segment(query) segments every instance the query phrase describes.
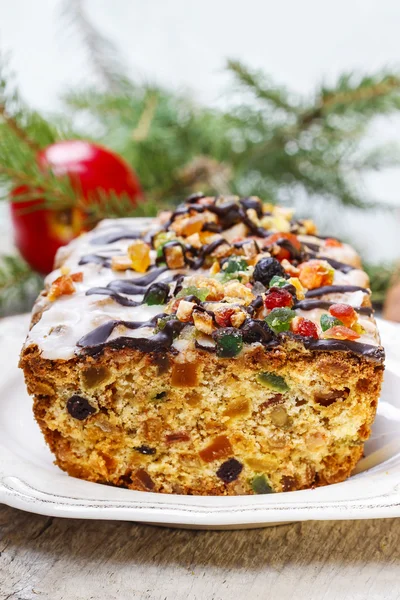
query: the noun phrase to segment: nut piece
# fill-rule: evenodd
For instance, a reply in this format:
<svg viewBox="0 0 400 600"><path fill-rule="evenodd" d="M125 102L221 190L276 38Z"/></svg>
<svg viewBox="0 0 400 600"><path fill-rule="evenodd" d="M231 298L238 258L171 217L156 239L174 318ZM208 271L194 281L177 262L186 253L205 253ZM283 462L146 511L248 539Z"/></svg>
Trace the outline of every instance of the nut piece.
<svg viewBox="0 0 400 600"><path fill-rule="evenodd" d="M215 326L213 322L213 318L208 313L197 311L199 310L193 310L193 319L195 327L201 332L206 334L211 335L215 328Z"/></svg>
<svg viewBox="0 0 400 600"><path fill-rule="evenodd" d="M111 260L111 266L112 270L117 271L125 271L132 268L132 263L129 257L124 255L125 256L113 256Z"/></svg>
<svg viewBox="0 0 400 600"><path fill-rule="evenodd" d="M176 269L183 268L185 264L185 259L182 247L180 245L176 244L177 245L165 246L164 250L165 258L167 265L169 269Z"/></svg>
<svg viewBox="0 0 400 600"><path fill-rule="evenodd" d="M234 280L225 285L224 290L225 294L225 298L230 302L240 300L246 305L250 304L254 297L250 289L244 285L239 282Z"/></svg>
<svg viewBox="0 0 400 600"><path fill-rule="evenodd" d="M193 310L196 305L195 303L184 300L180 300L178 308L176 314L176 315L179 320L183 322L187 322L191 320Z"/></svg>
<svg viewBox="0 0 400 600"><path fill-rule="evenodd" d="M224 288L222 284L218 281L201 275L195 275L185 279L185 287L189 287L193 286L197 288L207 288L209 292L206 299L212 301L221 300L224 296Z"/></svg>
<svg viewBox="0 0 400 600"><path fill-rule="evenodd" d="M150 248L143 240L137 239L130 244L128 248L128 254L131 261L131 267L137 272L142 273L146 272L151 263L150 256Z"/></svg>

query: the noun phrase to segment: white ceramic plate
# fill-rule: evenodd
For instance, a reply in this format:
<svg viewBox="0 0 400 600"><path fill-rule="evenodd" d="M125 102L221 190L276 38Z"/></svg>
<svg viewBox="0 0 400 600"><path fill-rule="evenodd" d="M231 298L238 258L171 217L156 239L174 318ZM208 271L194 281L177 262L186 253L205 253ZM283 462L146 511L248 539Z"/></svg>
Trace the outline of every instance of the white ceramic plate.
<svg viewBox="0 0 400 600"><path fill-rule="evenodd" d="M30 317L25 315L3 319L0 324L0 502L31 512L52 516L137 521L169 526L197 528L251 528L289 521L395 517L400 516L400 326L382 320L379 324L387 354L385 381L372 436L366 446L366 457L358 464L357 473L345 482L317 489L267 495L230 497L204 497L169 495L127 490L87 482L70 477L53 465L53 459L32 416L30 399L25 390L22 374L17 367L18 356Z"/></svg>

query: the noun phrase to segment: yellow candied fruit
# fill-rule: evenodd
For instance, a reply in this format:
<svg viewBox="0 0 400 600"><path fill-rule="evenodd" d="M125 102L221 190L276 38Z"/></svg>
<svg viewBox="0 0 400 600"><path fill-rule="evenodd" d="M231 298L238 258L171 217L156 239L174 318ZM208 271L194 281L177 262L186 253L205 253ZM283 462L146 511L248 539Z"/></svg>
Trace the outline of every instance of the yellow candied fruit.
<svg viewBox="0 0 400 600"><path fill-rule="evenodd" d="M211 267L209 271L210 275L214 275L221 271L220 266L220 265L218 261L215 261Z"/></svg>
<svg viewBox="0 0 400 600"><path fill-rule="evenodd" d="M318 231L317 230L315 223L312 220L308 219L302 221L302 224L305 230L305 233L308 234L314 234Z"/></svg>
<svg viewBox="0 0 400 600"><path fill-rule="evenodd" d="M127 256L113 256L111 260L111 266L112 270L117 271L125 271L133 267L130 258Z"/></svg>
<svg viewBox="0 0 400 600"><path fill-rule="evenodd" d="M292 284L296 289L296 296L298 300L303 300L305 297L305 289L302 285L300 281L297 277L290 277L288 281L288 283Z"/></svg>
<svg viewBox="0 0 400 600"><path fill-rule="evenodd" d="M131 265L133 269L137 272L142 273L146 272L151 263L150 254L150 249L148 245L142 240L138 239L133 241L128 248L128 254L131 261Z"/></svg>
<svg viewBox="0 0 400 600"><path fill-rule="evenodd" d="M274 206L273 211L272 211L274 216L278 216L282 217L286 220L289 221L293 218L294 212L295 212L293 208L284 207L278 206Z"/></svg>
<svg viewBox="0 0 400 600"><path fill-rule="evenodd" d="M60 269L61 275L69 275L70 271L71 271L70 267L66 266L63 265Z"/></svg>
<svg viewBox="0 0 400 600"><path fill-rule="evenodd" d="M290 223L284 216L280 215L277 215L273 217L273 219L272 228L278 231L279 232L285 232L285 233L290 231Z"/></svg>

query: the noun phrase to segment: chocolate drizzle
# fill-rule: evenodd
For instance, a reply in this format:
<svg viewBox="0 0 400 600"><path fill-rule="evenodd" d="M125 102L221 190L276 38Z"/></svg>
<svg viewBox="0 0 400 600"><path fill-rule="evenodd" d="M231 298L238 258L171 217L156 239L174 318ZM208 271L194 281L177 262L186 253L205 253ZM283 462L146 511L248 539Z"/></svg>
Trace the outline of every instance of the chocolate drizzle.
<svg viewBox="0 0 400 600"><path fill-rule="evenodd" d="M329 294L335 293L340 294L348 292L352 292L361 291L366 294L371 294L369 289L358 286L352 285L332 285L330 286L325 286L307 291L306 296L308 298L314 298Z"/></svg>
<svg viewBox="0 0 400 600"><path fill-rule="evenodd" d="M315 309L317 308L329 310L330 307L338 302L334 302L319 300L312 300L302 300L298 302L294 305L294 309L298 309L306 311ZM361 307L353 307L354 310L359 313L365 315L370 316L374 313L372 307L363 306Z"/></svg>
<svg viewBox="0 0 400 600"><path fill-rule="evenodd" d="M347 340L340 340L328 339L324 340L307 337L298 338L308 350L329 351L341 351L352 352L379 363L383 363L385 358L385 352L383 347Z"/></svg>
<svg viewBox="0 0 400 600"><path fill-rule="evenodd" d="M341 262L329 257L323 256L318 255L313 253L309 253L309 258L321 260L323 260L327 262L335 269L340 271L346 274L355 269L357 268L353 266L345 263Z"/></svg>
<svg viewBox="0 0 400 600"><path fill-rule="evenodd" d="M96 354L102 351L106 346L112 348L117 349L128 348L137 349L143 352L159 352L166 351L170 349L174 339L182 330L187 325L175 319L166 322L164 328L151 336L146 338L122 336L116 338L112 340L107 340L115 328L120 325L130 329L136 329L148 327L155 327L159 318L166 316L163 313L146 322L132 322L120 320L113 320L98 327L88 334L84 336L77 342L77 346L83 349L86 354Z"/></svg>
<svg viewBox="0 0 400 600"><path fill-rule="evenodd" d="M78 263L79 266L92 263L102 265L103 267L110 268L111 266L111 257L104 257L99 255L93 254L90 254L82 256Z"/></svg>

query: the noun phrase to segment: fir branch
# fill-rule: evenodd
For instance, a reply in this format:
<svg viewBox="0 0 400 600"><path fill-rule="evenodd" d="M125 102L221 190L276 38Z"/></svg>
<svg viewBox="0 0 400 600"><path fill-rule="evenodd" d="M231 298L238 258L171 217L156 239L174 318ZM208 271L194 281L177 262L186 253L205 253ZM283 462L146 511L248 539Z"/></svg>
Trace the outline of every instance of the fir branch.
<svg viewBox="0 0 400 600"><path fill-rule="evenodd" d="M0 257L0 309L3 313L11 307L15 310L15 302L31 301L38 293L42 287L43 283L43 279L36 273L18 256L6 255Z"/></svg>

